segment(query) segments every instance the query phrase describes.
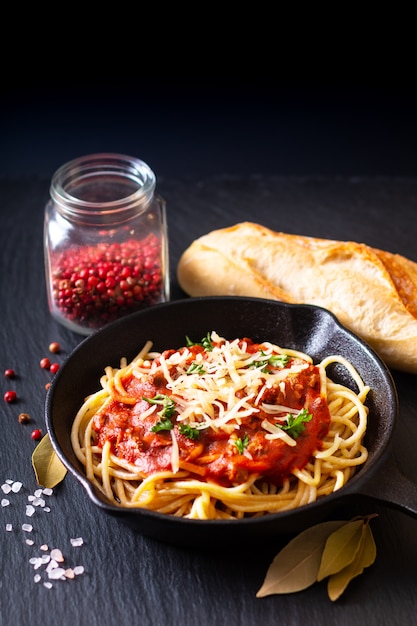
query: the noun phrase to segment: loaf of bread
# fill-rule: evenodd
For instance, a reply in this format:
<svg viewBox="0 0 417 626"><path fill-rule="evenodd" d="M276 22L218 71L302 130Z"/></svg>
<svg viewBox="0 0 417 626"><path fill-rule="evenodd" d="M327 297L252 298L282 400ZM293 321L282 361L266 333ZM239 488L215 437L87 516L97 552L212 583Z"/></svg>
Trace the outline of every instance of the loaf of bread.
<svg viewBox="0 0 417 626"><path fill-rule="evenodd" d="M376 249L361 243L330 240L275 232L255 223L245 222L231 227L213 231L197 239L183 252L177 268L178 281L182 289L190 296L229 295L249 296L280 300L286 302L318 305L332 311L342 323L372 346L389 367L417 374L417 263L399 255Z"/></svg>

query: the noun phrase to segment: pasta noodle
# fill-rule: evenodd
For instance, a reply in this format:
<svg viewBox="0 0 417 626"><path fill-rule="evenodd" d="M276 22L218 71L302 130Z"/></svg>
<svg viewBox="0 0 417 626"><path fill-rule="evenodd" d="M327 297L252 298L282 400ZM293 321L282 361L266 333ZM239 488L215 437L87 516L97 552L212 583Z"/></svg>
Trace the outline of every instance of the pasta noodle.
<svg viewBox="0 0 417 626"><path fill-rule="evenodd" d="M129 364L123 357L119 368L105 367L100 389L85 399L73 422L71 440L76 456L84 466L87 478L115 505L132 508L136 507L192 519L239 519L292 509L315 501L341 488L367 459L367 449L363 442L367 426L368 409L365 404L369 389L351 363L342 356L332 355L315 364L309 355L277 346L267 341L258 344L247 338L227 340L213 331L197 344L187 340L187 345L159 353L151 351L153 345L149 341ZM336 363L345 368L357 387L356 391L329 379L326 368Z"/></svg>

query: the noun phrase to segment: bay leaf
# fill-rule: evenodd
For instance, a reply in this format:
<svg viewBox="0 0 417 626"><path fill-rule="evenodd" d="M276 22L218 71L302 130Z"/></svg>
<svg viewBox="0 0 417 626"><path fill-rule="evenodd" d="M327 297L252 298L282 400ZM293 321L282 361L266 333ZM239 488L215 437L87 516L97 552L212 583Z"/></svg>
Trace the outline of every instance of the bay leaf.
<svg viewBox="0 0 417 626"><path fill-rule="evenodd" d="M317 580L320 581L327 577L340 571L353 561L360 545L364 523L363 517L345 524L330 535L324 548L318 573Z"/></svg>
<svg viewBox="0 0 417 626"><path fill-rule="evenodd" d="M47 488L53 488L65 478L67 471L65 467L60 460L53 448L48 433L41 440L32 453L32 465L34 469L37 482L40 486Z"/></svg>
<svg viewBox="0 0 417 626"><path fill-rule="evenodd" d="M329 521L315 525L300 533L285 546L276 556L269 567L262 585L255 596L262 597L273 594L282 594L296 592L305 589L316 582L321 560L322 553L328 537L343 525L347 523L346 521Z"/></svg>
<svg viewBox="0 0 417 626"><path fill-rule="evenodd" d="M359 548L352 562L340 571L330 576L328 583L328 592L329 598L333 601L337 600L345 590L351 580L363 573L364 569L373 564L376 558L376 547L372 531L368 523L365 523L362 529Z"/></svg>

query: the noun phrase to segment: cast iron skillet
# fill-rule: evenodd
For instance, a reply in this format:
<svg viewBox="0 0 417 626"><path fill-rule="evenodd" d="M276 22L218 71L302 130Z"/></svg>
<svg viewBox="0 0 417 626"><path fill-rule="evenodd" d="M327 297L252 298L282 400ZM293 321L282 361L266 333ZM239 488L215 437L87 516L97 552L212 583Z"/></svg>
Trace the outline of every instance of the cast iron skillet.
<svg viewBox="0 0 417 626"><path fill-rule="evenodd" d="M370 347L340 324L328 310L313 306L285 304L280 302L246 297L209 297L186 299L158 305L115 322L87 338L72 353L56 375L47 396L45 414L47 427L53 447L65 466L83 485L92 501L100 510L117 517L141 534L177 545L196 546L225 545L255 543L276 535L297 532L325 518L342 502L365 497L386 503L417 517L417 486L409 481L397 470L390 448L390 442L398 413L397 393L389 370ZM247 336L257 341L268 340L282 346L302 350L318 361L330 354L338 353L349 359L372 390L368 397L369 419L366 439L369 455L367 462L341 490L314 503L293 510L251 519L218 521L189 520L138 509L124 509L111 505L86 479L81 465L72 451L70 433L72 421L85 396L99 388L99 379L107 365L118 367L122 356L133 358L148 338L153 341L155 350L184 346L186 335L194 341L199 341L212 329L228 339ZM355 385L343 367L335 366L329 373L333 379L349 386Z"/></svg>

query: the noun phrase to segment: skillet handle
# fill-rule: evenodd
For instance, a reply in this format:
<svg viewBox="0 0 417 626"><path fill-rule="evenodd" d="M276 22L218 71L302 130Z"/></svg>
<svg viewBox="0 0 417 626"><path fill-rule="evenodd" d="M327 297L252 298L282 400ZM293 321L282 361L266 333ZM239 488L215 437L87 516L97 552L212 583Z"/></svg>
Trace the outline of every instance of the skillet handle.
<svg viewBox="0 0 417 626"><path fill-rule="evenodd" d="M385 462L381 465L371 478L359 489L359 494L367 497L401 511L417 519L417 484L405 476L399 467L395 458L392 449Z"/></svg>

